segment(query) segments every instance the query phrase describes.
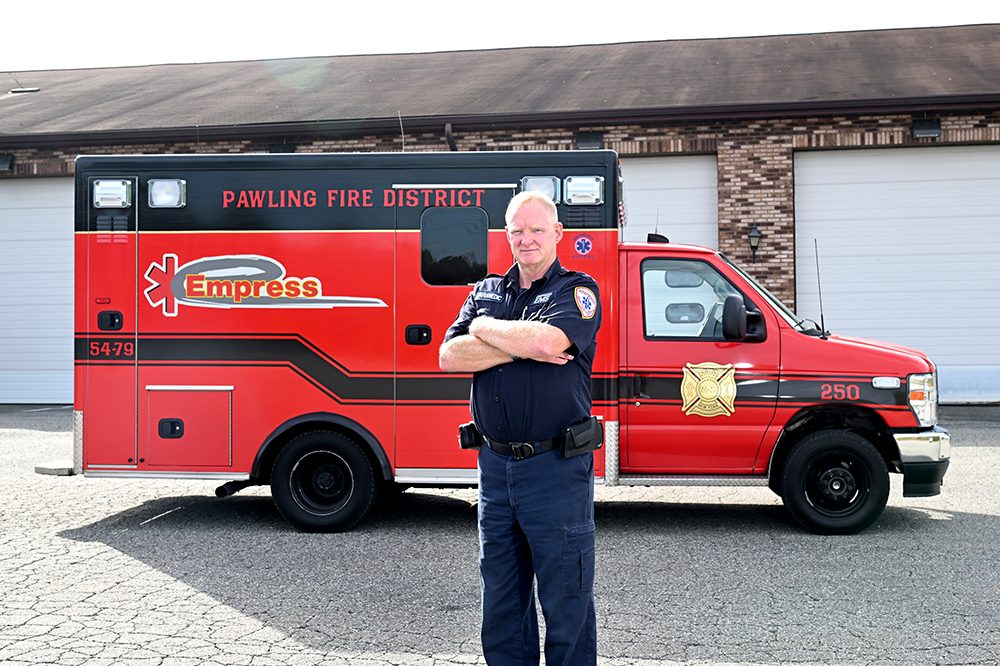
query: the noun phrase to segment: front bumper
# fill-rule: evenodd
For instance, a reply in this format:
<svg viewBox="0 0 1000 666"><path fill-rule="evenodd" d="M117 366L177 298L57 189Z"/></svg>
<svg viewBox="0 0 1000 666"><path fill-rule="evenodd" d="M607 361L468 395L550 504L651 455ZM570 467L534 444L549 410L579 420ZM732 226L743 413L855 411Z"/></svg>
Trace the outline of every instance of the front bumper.
<svg viewBox="0 0 1000 666"><path fill-rule="evenodd" d="M940 494L942 479L949 466L950 458L950 435L948 431L936 425L932 430L914 433L899 433L894 435L900 454L900 459L904 477L903 490L903 497L918 497L931 496Z"/></svg>

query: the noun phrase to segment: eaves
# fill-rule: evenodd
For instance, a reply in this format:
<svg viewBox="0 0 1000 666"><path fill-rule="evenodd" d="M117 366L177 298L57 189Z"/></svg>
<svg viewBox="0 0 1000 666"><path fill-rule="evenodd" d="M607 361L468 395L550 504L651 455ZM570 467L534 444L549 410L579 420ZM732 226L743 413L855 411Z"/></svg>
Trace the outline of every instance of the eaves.
<svg viewBox="0 0 1000 666"><path fill-rule="evenodd" d="M856 115L890 115L1000 109L1000 91L991 93L897 98L817 100L696 106L535 112L512 114L440 115L432 116L372 118L210 126L206 127L172 127L0 135L0 149L121 145L170 142L195 142L225 140L313 140L399 132L401 126L407 132L443 132L446 125L451 124L453 132L535 128L567 127L571 128L603 125L680 123L685 122L714 122Z"/></svg>

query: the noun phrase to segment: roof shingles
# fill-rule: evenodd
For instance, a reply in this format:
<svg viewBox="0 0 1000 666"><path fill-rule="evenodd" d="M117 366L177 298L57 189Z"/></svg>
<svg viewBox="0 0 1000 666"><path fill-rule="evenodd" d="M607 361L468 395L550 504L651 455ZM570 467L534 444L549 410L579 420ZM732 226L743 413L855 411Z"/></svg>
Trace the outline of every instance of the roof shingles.
<svg viewBox="0 0 1000 666"><path fill-rule="evenodd" d="M356 121L484 116L551 115L582 113L627 117L630 113L689 109L778 108L785 104L821 108L859 100L877 105L899 101L986 95L1000 102L1000 24L955 27L726 39L674 41L393 55L352 56L98 69L18 72L22 85L41 87L40 92L0 95L0 144L4 138L113 131L122 132L183 128Z"/></svg>

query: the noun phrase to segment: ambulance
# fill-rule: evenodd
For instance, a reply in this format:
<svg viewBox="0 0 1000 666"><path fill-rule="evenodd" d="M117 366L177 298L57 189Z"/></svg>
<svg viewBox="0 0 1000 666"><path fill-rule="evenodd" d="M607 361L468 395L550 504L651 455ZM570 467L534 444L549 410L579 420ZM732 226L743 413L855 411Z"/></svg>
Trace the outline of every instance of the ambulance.
<svg viewBox="0 0 1000 666"><path fill-rule="evenodd" d="M612 151L545 151L541 152L80 156L75 164L75 468L86 477L211 480L222 497L251 485L267 485L282 516L303 531L346 531L367 516L381 494L405 487L476 485L476 452L459 449L456 428L469 420L470 375L449 375L438 368L438 347L473 284L490 273L504 273L513 261L504 232L505 204L518 191L539 189L554 199L565 231L558 252L564 267L590 274L600 285L604 316L593 373L593 413L602 420L606 445L596 453L595 475L604 486L650 485L768 486L806 529L818 533L855 533L874 523L887 503L890 473L901 474L903 497L936 496L950 461L950 436L937 425L937 370L926 354L901 346L833 335L798 317L733 261L715 250L666 242L622 243L626 209L618 156Z"/></svg>

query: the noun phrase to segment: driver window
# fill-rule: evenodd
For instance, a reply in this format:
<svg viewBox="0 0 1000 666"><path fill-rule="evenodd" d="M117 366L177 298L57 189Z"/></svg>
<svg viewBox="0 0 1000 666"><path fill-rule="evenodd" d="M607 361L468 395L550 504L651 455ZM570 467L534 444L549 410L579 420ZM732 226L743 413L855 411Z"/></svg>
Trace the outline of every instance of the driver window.
<svg viewBox="0 0 1000 666"><path fill-rule="evenodd" d="M728 295L740 293L729 281L711 266L703 261L682 259L656 259L643 260L642 271L644 333L646 338L682 338L723 339L721 322L724 302Z"/></svg>

